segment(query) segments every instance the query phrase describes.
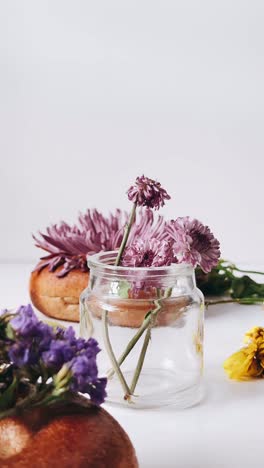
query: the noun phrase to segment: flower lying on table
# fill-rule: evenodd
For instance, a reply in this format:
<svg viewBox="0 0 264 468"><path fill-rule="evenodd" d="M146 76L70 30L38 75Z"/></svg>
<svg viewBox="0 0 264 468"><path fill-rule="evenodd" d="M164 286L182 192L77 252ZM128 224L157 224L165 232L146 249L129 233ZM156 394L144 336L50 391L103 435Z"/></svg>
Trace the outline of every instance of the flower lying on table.
<svg viewBox="0 0 264 468"><path fill-rule="evenodd" d="M31 305L19 307L14 313L6 310L0 312L0 418L15 412L15 408L33 406L50 405L59 400L65 400L74 393L79 392L88 394L92 402L99 405L103 402L106 396L106 378L99 378L96 361L96 356L100 350L97 341L92 338L85 340L81 338L76 338L73 328L63 329L59 327L54 328L39 320L34 313Z"/></svg>
<svg viewBox="0 0 264 468"><path fill-rule="evenodd" d="M264 328L260 327L253 327L250 331L245 334L245 340L246 345L240 350L231 355L224 363L224 368L229 377L236 380L247 380L253 378L264 377Z"/></svg>

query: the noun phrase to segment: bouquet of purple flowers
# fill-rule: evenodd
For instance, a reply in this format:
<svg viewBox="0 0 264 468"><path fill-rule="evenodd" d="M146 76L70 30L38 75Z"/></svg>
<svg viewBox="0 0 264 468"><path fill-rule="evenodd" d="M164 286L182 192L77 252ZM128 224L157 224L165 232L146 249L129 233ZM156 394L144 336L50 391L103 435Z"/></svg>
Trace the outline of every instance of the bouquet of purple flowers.
<svg viewBox="0 0 264 468"><path fill-rule="evenodd" d="M19 408L51 405L59 400L66 400L74 394L81 392L89 395L90 399L94 404L99 405L104 402L106 395L106 378L99 378L96 360L97 355L100 351L97 341L92 338L88 340L76 337L72 327L65 329L58 327L53 327L39 320L34 313L31 305L19 307L15 312L4 310L0 312L0 418L12 414Z"/></svg>

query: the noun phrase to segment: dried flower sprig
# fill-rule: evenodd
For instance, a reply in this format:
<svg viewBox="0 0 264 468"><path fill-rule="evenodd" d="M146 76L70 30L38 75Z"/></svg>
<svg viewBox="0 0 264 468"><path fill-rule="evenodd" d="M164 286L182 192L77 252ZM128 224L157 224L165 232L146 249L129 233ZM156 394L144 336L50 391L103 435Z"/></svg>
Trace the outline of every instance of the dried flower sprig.
<svg viewBox="0 0 264 468"><path fill-rule="evenodd" d="M246 344L243 348L233 354L224 361L224 368L229 377L236 380L248 380L254 378L264 378L264 327L253 327L250 331L245 334L245 338L244 340Z"/></svg>
<svg viewBox="0 0 264 468"><path fill-rule="evenodd" d="M138 206L145 206L149 208L157 210L165 204L165 200L169 200L171 198L166 191L161 185L160 183L143 175L143 176L137 178L134 184L128 190L128 199L133 202L133 206L127 223L125 227L122 241L116 258L115 265L117 266L121 263L122 256L126 247L131 230L132 227L135 220L136 210Z"/></svg>
<svg viewBox="0 0 264 468"><path fill-rule="evenodd" d="M92 402L99 405L103 402L106 396L106 378L99 378L96 361L96 357L100 350L97 341L92 338L88 340L77 338L72 327L65 329L52 327L39 320L34 313L31 305L19 307L15 312L1 311L0 316L0 418L15 412L16 408L22 408L52 404L59 399L66 399L71 397L74 393L81 392L89 395Z"/></svg>

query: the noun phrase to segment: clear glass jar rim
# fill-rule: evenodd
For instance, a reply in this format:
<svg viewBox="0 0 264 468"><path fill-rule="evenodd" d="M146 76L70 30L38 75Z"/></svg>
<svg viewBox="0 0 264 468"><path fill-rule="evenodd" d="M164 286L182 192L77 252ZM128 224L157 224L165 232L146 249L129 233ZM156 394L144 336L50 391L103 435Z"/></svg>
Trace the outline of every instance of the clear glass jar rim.
<svg viewBox="0 0 264 468"><path fill-rule="evenodd" d="M185 263L174 263L169 266L153 267L131 267L117 266L113 264L106 263L107 260L114 261L117 255L118 250L112 250L114 251L100 252L91 256L87 255L87 263L89 268L94 267L99 268L103 268L110 272L145 272L157 272L167 274L190 274L194 272L194 268L192 265Z"/></svg>

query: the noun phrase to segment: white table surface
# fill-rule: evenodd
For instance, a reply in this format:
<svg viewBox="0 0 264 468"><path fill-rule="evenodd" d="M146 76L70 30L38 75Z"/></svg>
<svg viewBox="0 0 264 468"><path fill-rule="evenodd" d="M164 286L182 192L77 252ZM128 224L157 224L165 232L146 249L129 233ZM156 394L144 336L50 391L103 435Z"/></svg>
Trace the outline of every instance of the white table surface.
<svg viewBox="0 0 264 468"><path fill-rule="evenodd" d="M263 449L264 437L263 433L264 409L264 380L245 382L234 382L227 378L222 367L223 360L241 346L244 333L254 325L264 326L264 311L262 306L242 306L232 305L218 305L211 308L206 312L205 333L205 373L206 397L198 406L181 411L175 410L171 407L154 410L135 410L116 407L105 404L105 408L117 419L129 435L135 447L141 468L170 468L263 468ZM15 307L29 302L28 281L32 265L0 265L0 308Z"/></svg>

